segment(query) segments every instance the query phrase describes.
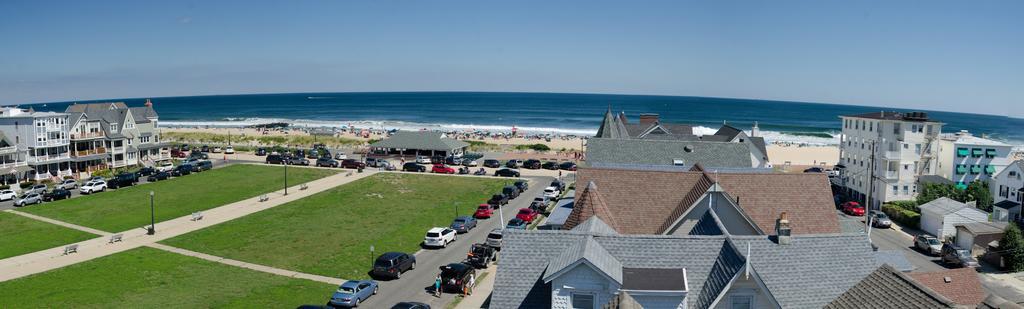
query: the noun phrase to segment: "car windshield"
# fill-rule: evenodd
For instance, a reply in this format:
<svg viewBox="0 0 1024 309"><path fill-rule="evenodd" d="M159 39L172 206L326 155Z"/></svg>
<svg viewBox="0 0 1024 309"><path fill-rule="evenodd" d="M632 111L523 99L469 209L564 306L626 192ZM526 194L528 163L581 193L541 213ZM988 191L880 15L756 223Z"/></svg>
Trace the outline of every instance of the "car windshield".
<svg viewBox="0 0 1024 309"><path fill-rule="evenodd" d="M530 214L531 212L530 210L524 209L519 211L520 214Z"/></svg>
<svg viewBox="0 0 1024 309"><path fill-rule="evenodd" d="M489 234L488 237L490 239L502 239L502 234Z"/></svg>
<svg viewBox="0 0 1024 309"><path fill-rule="evenodd" d="M430 232L425 235L428 237L439 237L440 235L439 233L431 232Z"/></svg>
<svg viewBox="0 0 1024 309"><path fill-rule="evenodd" d="M875 215L877 216L876 217L880 219L888 219L887 215L886 215L883 213L879 213Z"/></svg>
<svg viewBox="0 0 1024 309"><path fill-rule="evenodd" d="M354 294L355 292L354 288L350 287L344 287L344 286L338 288L338 292L341 293L350 294Z"/></svg>
<svg viewBox="0 0 1024 309"><path fill-rule="evenodd" d="M937 239L931 238L926 241L931 245L939 245L940 243Z"/></svg>
<svg viewBox="0 0 1024 309"><path fill-rule="evenodd" d="M971 254L970 253L968 250L964 249L959 249L961 250L956 250L957 255L963 257L967 257Z"/></svg>
<svg viewBox="0 0 1024 309"><path fill-rule="evenodd" d="M388 259L379 259L375 262L375 266L385 267L389 267L392 266L392 261Z"/></svg>
<svg viewBox="0 0 1024 309"><path fill-rule="evenodd" d="M489 210L490 208L490 206L480 206L479 205L478 210Z"/></svg>

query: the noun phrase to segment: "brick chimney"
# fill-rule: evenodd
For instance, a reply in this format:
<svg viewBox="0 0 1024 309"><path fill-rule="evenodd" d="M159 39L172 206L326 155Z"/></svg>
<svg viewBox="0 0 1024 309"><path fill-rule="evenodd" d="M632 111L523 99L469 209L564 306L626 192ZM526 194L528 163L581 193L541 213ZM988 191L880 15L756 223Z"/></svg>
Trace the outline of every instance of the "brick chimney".
<svg viewBox="0 0 1024 309"><path fill-rule="evenodd" d="M776 233L777 243L780 245L787 245L791 243L791 230L790 223L788 219L788 215L786 212L782 212L779 217L776 223Z"/></svg>
<svg viewBox="0 0 1024 309"><path fill-rule="evenodd" d="M653 113L644 113L640 115L639 123L642 125L648 125L659 122L659 114Z"/></svg>

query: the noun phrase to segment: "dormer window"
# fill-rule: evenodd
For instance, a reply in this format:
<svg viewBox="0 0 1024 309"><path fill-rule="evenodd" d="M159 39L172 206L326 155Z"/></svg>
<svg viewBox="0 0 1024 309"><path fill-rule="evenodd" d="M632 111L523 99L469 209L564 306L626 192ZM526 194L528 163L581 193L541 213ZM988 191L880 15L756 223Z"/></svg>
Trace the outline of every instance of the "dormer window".
<svg viewBox="0 0 1024 309"><path fill-rule="evenodd" d="M113 123L111 124L110 125L110 131L115 133L119 130L118 129L117 123Z"/></svg>

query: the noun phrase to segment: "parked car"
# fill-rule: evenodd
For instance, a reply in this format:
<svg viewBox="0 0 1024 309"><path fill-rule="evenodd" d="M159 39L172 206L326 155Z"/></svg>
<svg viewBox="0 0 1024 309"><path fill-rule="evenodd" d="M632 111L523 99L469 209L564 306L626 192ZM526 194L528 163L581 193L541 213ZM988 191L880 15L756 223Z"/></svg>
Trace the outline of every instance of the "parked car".
<svg viewBox="0 0 1024 309"><path fill-rule="evenodd" d="M449 156L444 159L444 164L451 165L461 165L462 163L462 158L460 157Z"/></svg>
<svg viewBox="0 0 1024 309"><path fill-rule="evenodd" d="M539 196L534 198L533 203L538 203L546 205L552 201L552 199L548 197L544 196Z"/></svg>
<svg viewBox="0 0 1024 309"><path fill-rule="evenodd" d="M474 217L480 219L490 218L493 214L493 207L489 204L483 204L479 205L475 213L474 212Z"/></svg>
<svg viewBox="0 0 1024 309"><path fill-rule="evenodd" d="M463 263L478 268L485 268L492 262L497 260L497 254L496 249L485 244L472 244L470 251L467 253L467 257Z"/></svg>
<svg viewBox="0 0 1024 309"><path fill-rule="evenodd" d="M520 173L518 170L509 168L502 168L495 171L494 176L511 177L520 177Z"/></svg>
<svg viewBox="0 0 1024 309"><path fill-rule="evenodd" d="M544 189L543 197L546 197L551 200L557 200L560 194L556 187L550 186Z"/></svg>
<svg viewBox="0 0 1024 309"><path fill-rule="evenodd" d="M346 159L341 161L340 166L343 168L354 168L352 169L365 168L366 164L357 160L353 159Z"/></svg>
<svg viewBox="0 0 1024 309"><path fill-rule="evenodd" d="M71 192L65 189L56 188L42 196L43 201L48 201L46 202L52 201L66 199L71 197Z"/></svg>
<svg viewBox="0 0 1024 309"><path fill-rule="evenodd" d="M168 172L174 169L174 165L171 161L167 160L168 161L163 161L158 163L156 169L159 172Z"/></svg>
<svg viewBox="0 0 1024 309"><path fill-rule="evenodd" d="M102 192L106 190L107 186L105 180L90 180L84 184L79 188L80 194L90 194L96 192Z"/></svg>
<svg viewBox="0 0 1024 309"><path fill-rule="evenodd" d="M143 167L136 171L137 175L141 177L142 176L148 176L154 174L157 170L152 167Z"/></svg>
<svg viewBox="0 0 1024 309"><path fill-rule="evenodd" d="M27 206L28 205L39 204L43 202L42 198L42 194L36 193L28 193L21 196L15 199L13 205L17 207Z"/></svg>
<svg viewBox="0 0 1024 309"><path fill-rule="evenodd" d="M501 193L499 194L495 194L486 202L490 205L494 206L494 208L500 208L501 205L506 205L509 201L509 197L505 194Z"/></svg>
<svg viewBox="0 0 1024 309"><path fill-rule="evenodd" d="M576 171L577 167L577 166L575 163L571 162L564 162L559 165L559 169L563 170L572 171Z"/></svg>
<svg viewBox="0 0 1024 309"><path fill-rule="evenodd" d="M976 259L971 256L970 250L961 248L949 243L943 244L941 252L941 262L945 264L953 264L962 267L978 267L979 265Z"/></svg>
<svg viewBox="0 0 1024 309"><path fill-rule="evenodd" d="M209 156L207 152L193 151L192 151L189 156L189 158L202 159L209 159Z"/></svg>
<svg viewBox="0 0 1024 309"><path fill-rule="evenodd" d="M558 170L559 168L559 164L556 162L550 161L546 161L548 162L544 162L541 166L542 169L549 170Z"/></svg>
<svg viewBox="0 0 1024 309"><path fill-rule="evenodd" d="M454 230L458 233L465 233L476 227L478 221L474 217L468 216L460 216L455 218L449 227Z"/></svg>
<svg viewBox="0 0 1024 309"><path fill-rule="evenodd" d="M528 160L522 162L522 168L531 169L540 169L542 165L541 161L534 159L528 159Z"/></svg>
<svg viewBox="0 0 1024 309"><path fill-rule="evenodd" d="M486 244L499 250L501 249L502 245L502 230L499 228L494 228L488 235L485 241Z"/></svg>
<svg viewBox="0 0 1024 309"><path fill-rule="evenodd" d="M842 211L847 214L855 216L865 216L865 208L857 202L849 201L842 204Z"/></svg>
<svg viewBox="0 0 1024 309"><path fill-rule="evenodd" d="M268 164L285 164L286 162L285 158L282 156L278 154L271 154L266 157L265 162Z"/></svg>
<svg viewBox="0 0 1024 309"><path fill-rule="evenodd" d="M0 190L0 201L3 201L12 200L17 197L17 195L13 190L9 189L2 189L4 190Z"/></svg>
<svg viewBox="0 0 1024 309"><path fill-rule="evenodd" d="M932 236L924 234L918 234L914 239L914 244L915 248L924 252L931 255L937 255L941 254L942 247L942 243L936 238Z"/></svg>
<svg viewBox="0 0 1024 309"><path fill-rule="evenodd" d="M483 165L484 167L493 168L498 168L502 165L501 164L499 160L491 159L486 159L483 161Z"/></svg>
<svg viewBox="0 0 1024 309"><path fill-rule="evenodd" d="M170 172L171 176L176 177L178 177L188 175L193 171L193 166L190 164L180 164L182 165L178 165L175 169Z"/></svg>
<svg viewBox="0 0 1024 309"><path fill-rule="evenodd" d="M426 156L417 156L415 160L415 163L427 164L431 164L432 162L431 158Z"/></svg>
<svg viewBox="0 0 1024 309"><path fill-rule="evenodd" d="M449 228L436 227L430 229L426 234L423 242L424 246L439 247L446 247L450 243L456 241L456 231Z"/></svg>
<svg viewBox="0 0 1024 309"><path fill-rule="evenodd" d="M402 169L403 171L414 172L425 172L427 168L423 165L418 164L413 162L409 162L404 164Z"/></svg>
<svg viewBox="0 0 1024 309"><path fill-rule="evenodd" d="M198 161L191 164L193 167L193 171L198 172L200 172L210 170L214 167L211 161L205 160L201 160L203 161Z"/></svg>
<svg viewBox="0 0 1024 309"><path fill-rule="evenodd" d="M71 179L65 179L59 184L54 187L56 188L68 190L78 188L78 184L75 180Z"/></svg>
<svg viewBox="0 0 1024 309"><path fill-rule="evenodd" d="M298 165L307 166L309 165L309 161L305 158L301 156L294 156L287 158L287 164L292 165Z"/></svg>
<svg viewBox="0 0 1024 309"><path fill-rule="evenodd" d="M876 210L872 210L870 213L871 226L878 228L890 228L892 223L889 217L884 213L880 211Z"/></svg>
<svg viewBox="0 0 1024 309"><path fill-rule="evenodd" d="M414 255L401 252L386 252L377 258L374 263L372 274L379 277L388 277L398 279L404 272L415 269L416 259Z"/></svg>
<svg viewBox="0 0 1024 309"><path fill-rule="evenodd" d="M551 187L555 187L557 191L561 192L565 190L566 188L566 183L558 180L554 180L548 185Z"/></svg>
<svg viewBox="0 0 1024 309"><path fill-rule="evenodd" d="M505 167L514 169L519 168L523 166L524 161L522 160L510 159L512 160L508 160L505 164Z"/></svg>
<svg viewBox="0 0 1024 309"><path fill-rule="evenodd" d="M370 157L372 158L366 158L365 160L366 166L371 167L380 167L379 165L381 161L387 162L383 159L375 158Z"/></svg>
<svg viewBox="0 0 1024 309"><path fill-rule="evenodd" d="M210 152L210 147L207 145L202 145L200 148L201 151L204 152Z"/></svg>
<svg viewBox="0 0 1024 309"><path fill-rule="evenodd" d="M431 309L431 306L427 304L418 302L400 302L391 307L390 309Z"/></svg>
<svg viewBox="0 0 1024 309"><path fill-rule="evenodd" d="M220 147L213 147L211 152L214 153L220 153L222 152L222 148Z"/></svg>
<svg viewBox="0 0 1024 309"><path fill-rule="evenodd" d="M520 191L517 187L510 185L508 186L503 187L502 192L503 194L508 195L510 199L514 199L518 197L520 195Z"/></svg>
<svg viewBox="0 0 1024 309"><path fill-rule="evenodd" d="M518 180L514 182L514 186L517 188L520 193L524 192L529 189L528 181L524 180Z"/></svg>
<svg viewBox="0 0 1024 309"><path fill-rule="evenodd" d="M350 280L341 284L328 302L328 306L353 307L357 307L361 303L373 295L377 294L379 288L377 282L372 280Z"/></svg>
<svg viewBox="0 0 1024 309"><path fill-rule="evenodd" d="M526 229L529 223L521 219L517 218L512 218L514 219L509 220L506 226L507 229Z"/></svg>
<svg viewBox="0 0 1024 309"><path fill-rule="evenodd" d="M134 173L123 173L111 178L106 184L108 188L116 189L116 188L132 186L138 182L138 176Z"/></svg>
<svg viewBox="0 0 1024 309"><path fill-rule="evenodd" d="M257 148L255 152L255 155L258 156L266 156L267 154L267 153L266 149L262 148Z"/></svg>
<svg viewBox="0 0 1024 309"><path fill-rule="evenodd" d="M478 162L475 160L467 159L463 159L461 165L468 167L474 167L478 166Z"/></svg>
<svg viewBox="0 0 1024 309"><path fill-rule="evenodd" d="M170 173L166 172L159 172L157 173L152 175L147 178L148 183L149 182L153 182L163 180L170 178Z"/></svg>
<svg viewBox="0 0 1024 309"><path fill-rule="evenodd" d="M35 193L36 194L40 194L40 195L46 192L47 188L48 187L44 184L37 184L30 187L23 192L23 195L31 194Z"/></svg>
<svg viewBox="0 0 1024 309"><path fill-rule="evenodd" d="M431 172L434 173L454 174L455 173L455 169L450 167L443 164L436 164L432 166Z"/></svg>
<svg viewBox="0 0 1024 309"><path fill-rule="evenodd" d="M337 160L343 160L348 159L347 155L344 153L339 151L339 152L335 154L334 158Z"/></svg>
<svg viewBox="0 0 1024 309"><path fill-rule="evenodd" d="M234 154L235 152L234 148L232 146L228 146L224 149L224 153L227 154Z"/></svg>
<svg viewBox="0 0 1024 309"><path fill-rule="evenodd" d="M321 167L339 167L340 163L336 160L333 159L329 157L322 157L316 160L316 166Z"/></svg>
<svg viewBox="0 0 1024 309"><path fill-rule="evenodd" d="M518 213L517 212L516 218L518 218L529 223L531 223L536 219L538 214L535 210L528 208L521 208Z"/></svg>
<svg viewBox="0 0 1024 309"><path fill-rule="evenodd" d="M823 173L824 171L824 169L820 167L810 167L812 168L808 168L803 171L805 173Z"/></svg>
<svg viewBox="0 0 1024 309"><path fill-rule="evenodd" d="M472 266L462 263L452 263L440 267L442 283L441 292L450 291L457 293L463 293L465 286L468 282L471 275L475 275L475 270Z"/></svg>

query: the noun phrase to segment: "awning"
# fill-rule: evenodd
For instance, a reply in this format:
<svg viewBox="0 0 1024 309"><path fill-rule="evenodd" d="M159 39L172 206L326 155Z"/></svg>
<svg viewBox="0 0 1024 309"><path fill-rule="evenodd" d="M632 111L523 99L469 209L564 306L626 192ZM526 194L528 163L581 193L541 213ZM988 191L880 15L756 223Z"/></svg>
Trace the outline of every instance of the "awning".
<svg viewBox="0 0 1024 309"><path fill-rule="evenodd" d="M990 175L995 174L996 171L995 166L991 165L987 165L985 168L985 173Z"/></svg>
<svg viewBox="0 0 1024 309"><path fill-rule="evenodd" d="M958 165L956 169L957 174L966 174L967 172L967 166L965 165Z"/></svg>
<svg viewBox="0 0 1024 309"><path fill-rule="evenodd" d="M958 182L955 186L956 189L965 190L967 189L967 185L962 182Z"/></svg>
<svg viewBox="0 0 1024 309"><path fill-rule="evenodd" d="M995 157L997 154L996 150L994 149L986 149L986 156L989 157Z"/></svg>
<svg viewBox="0 0 1024 309"><path fill-rule="evenodd" d="M972 156L975 157L981 157L984 153L983 149L979 148L973 148L972 151Z"/></svg>
<svg viewBox="0 0 1024 309"><path fill-rule="evenodd" d="M974 174L980 174L982 171L982 166L980 165L972 165L971 168L971 173Z"/></svg>
<svg viewBox="0 0 1024 309"><path fill-rule="evenodd" d="M969 149L967 148L958 148L957 151L957 156L960 157L967 157L969 154Z"/></svg>

